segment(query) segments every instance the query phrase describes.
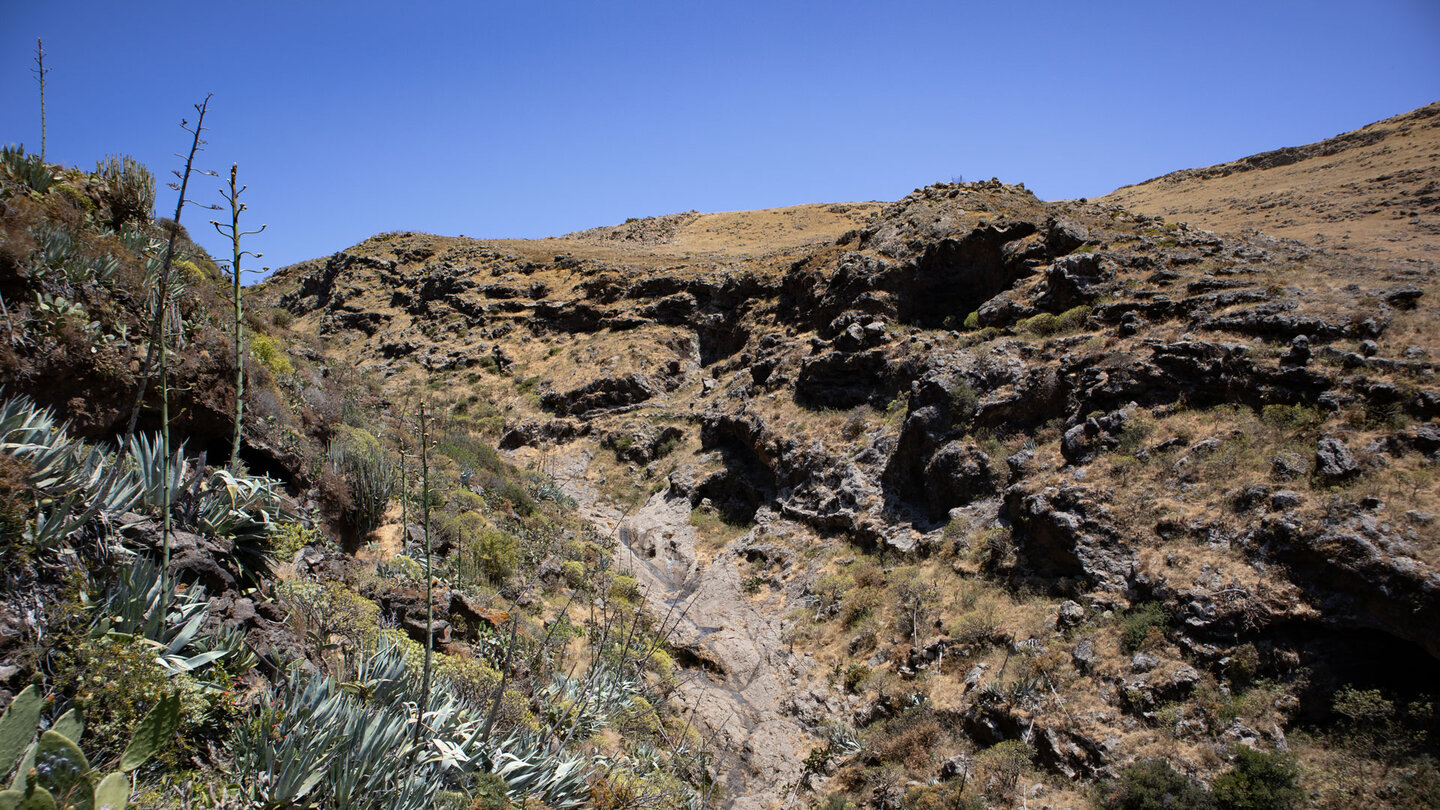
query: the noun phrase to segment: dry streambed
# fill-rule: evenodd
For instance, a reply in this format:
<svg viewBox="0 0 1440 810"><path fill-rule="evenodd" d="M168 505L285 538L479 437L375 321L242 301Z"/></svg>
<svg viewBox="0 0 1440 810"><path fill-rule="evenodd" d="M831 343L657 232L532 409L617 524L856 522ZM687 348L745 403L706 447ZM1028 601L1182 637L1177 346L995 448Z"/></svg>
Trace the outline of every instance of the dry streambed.
<svg viewBox="0 0 1440 810"><path fill-rule="evenodd" d="M629 514L604 501L583 475L589 461L588 452L576 447L554 461L554 475L566 493L577 501L579 514L606 535L618 538L613 563L636 578L650 612L670 628L669 641L684 669L680 677L682 702L692 708L695 726L713 737L712 748L723 753L719 772L726 796L724 807L743 810L788 806L814 741L803 725L784 708L811 664L808 658L790 654L780 636L784 610L760 610L743 593L737 548L746 545L755 529L734 541L703 565L697 562L689 500L661 491Z"/></svg>

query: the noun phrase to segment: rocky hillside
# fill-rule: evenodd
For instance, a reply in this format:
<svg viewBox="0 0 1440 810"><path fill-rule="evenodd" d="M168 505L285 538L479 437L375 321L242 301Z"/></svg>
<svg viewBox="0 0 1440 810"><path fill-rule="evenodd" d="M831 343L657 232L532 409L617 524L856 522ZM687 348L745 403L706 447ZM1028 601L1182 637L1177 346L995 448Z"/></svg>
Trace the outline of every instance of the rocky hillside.
<svg viewBox="0 0 1440 810"><path fill-rule="evenodd" d="M729 808L1432 807L1440 790L1435 684L1440 683L1440 300L1433 264L1434 107L1329 141L1120 190L1135 200L1047 202L1000 181L930 185L895 201L657 217L540 240L492 241L395 232L281 271L245 295L239 346L223 268L153 211L154 178L133 160L67 170L10 148L0 154L0 742L0 807L379 808ZM166 375L139 381L149 348L165 343ZM1143 195L1165 191L1175 212L1157 214Z"/></svg>
<svg viewBox="0 0 1440 810"><path fill-rule="evenodd" d="M1287 802L1418 801L1433 779L1430 694L1440 674L1439 386L1434 279L1410 265L1363 261L1272 235L1225 236L1104 203L1044 203L1021 187L991 182L931 185L891 204L847 204L728 214L680 214L537 241L487 241L393 232L277 273L259 293L317 359L357 370L397 407L406 390L495 441L511 461L554 479L588 522L620 540L614 561L635 576L654 615L671 617L668 645L684 672L677 694L722 753L716 767L729 807L1083 806L1165 787L1197 801L1233 801L1262 782ZM1428 114L1397 123L1423 130ZM1433 210L1408 215L1434 227Z"/></svg>
<svg viewBox="0 0 1440 810"><path fill-rule="evenodd" d="M1440 212L1440 176L1436 169L1440 153L1440 106L1440 102L1316 143L1281 149L1210 167L1183 170L1118 190L1101 199L1141 212L1220 231L1258 230L1273 236L1300 239L1356 261L1399 259L1422 271L1433 270L1440 244L1437 216Z"/></svg>

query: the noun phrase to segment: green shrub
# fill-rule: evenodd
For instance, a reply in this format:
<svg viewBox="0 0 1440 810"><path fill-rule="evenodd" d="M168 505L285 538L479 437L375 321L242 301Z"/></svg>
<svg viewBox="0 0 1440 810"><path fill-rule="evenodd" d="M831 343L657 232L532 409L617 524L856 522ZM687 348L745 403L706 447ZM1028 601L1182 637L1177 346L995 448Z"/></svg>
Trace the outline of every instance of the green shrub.
<svg viewBox="0 0 1440 810"><path fill-rule="evenodd" d="M588 573L584 563L578 560L566 560L561 567L562 575L569 586L573 588L582 588L588 580Z"/></svg>
<svg viewBox="0 0 1440 810"><path fill-rule="evenodd" d="M871 616L883 601L878 589L861 587L854 590L845 598L841 605L841 617L844 624L847 628L852 627Z"/></svg>
<svg viewBox="0 0 1440 810"><path fill-rule="evenodd" d="M923 787L914 788L907 794L905 807L909 810L985 810L986 804L981 798L970 791L961 779L956 781Z"/></svg>
<svg viewBox="0 0 1440 810"><path fill-rule="evenodd" d="M987 791L992 798L1004 801L1011 801L1022 776L1031 763L1033 751L1024 741L1016 739L999 742L977 755L977 764L981 773L987 776Z"/></svg>
<svg viewBox="0 0 1440 810"><path fill-rule="evenodd" d="M488 471L497 475L505 475L506 465L493 447L464 429L448 431L437 443L436 449L439 453L452 459L464 470L476 471Z"/></svg>
<svg viewBox="0 0 1440 810"><path fill-rule="evenodd" d="M271 536L271 544L275 557L281 561L291 561L300 550L321 540L322 536L317 530L298 522L287 522L280 524Z"/></svg>
<svg viewBox="0 0 1440 810"><path fill-rule="evenodd" d="M1254 643L1248 642L1237 646L1226 664L1226 673L1235 684L1247 684L1256 678L1261 662L1259 652Z"/></svg>
<svg viewBox="0 0 1440 810"><path fill-rule="evenodd" d="M1197 781L1176 771L1165 760L1150 760L1134 764L1124 769L1117 778L1101 786L1100 805L1110 810L1209 810L1216 806L1214 799Z"/></svg>
<svg viewBox="0 0 1440 810"><path fill-rule="evenodd" d="M623 601L634 601L640 597L640 591L637 578L629 575L622 574L614 577L611 583L609 591L611 598Z"/></svg>
<svg viewBox="0 0 1440 810"><path fill-rule="evenodd" d="M275 377L287 377L295 372L289 358L271 337L258 333L250 333L249 338L249 344L252 355L266 367Z"/></svg>
<svg viewBox="0 0 1440 810"><path fill-rule="evenodd" d="M1324 422L1324 416L1318 408L1299 405L1285 405L1273 404L1262 407L1261 418L1264 423L1279 430L1303 431L1314 429Z"/></svg>
<svg viewBox="0 0 1440 810"><path fill-rule="evenodd" d="M81 212L88 213L95 211L97 207L95 201L73 185L61 184L54 189L70 203L72 207Z"/></svg>
<svg viewBox="0 0 1440 810"><path fill-rule="evenodd" d="M1137 415L1127 420L1116 437L1119 443L1116 449L1117 454L1124 456L1131 456L1140 451L1153 432L1155 426L1153 421L1147 417Z"/></svg>
<svg viewBox="0 0 1440 810"><path fill-rule="evenodd" d="M502 681L500 673L487 662L441 653L434 657L434 666L436 674L448 681L455 693L480 705L486 704L493 696L494 691Z"/></svg>
<svg viewBox="0 0 1440 810"><path fill-rule="evenodd" d="M537 507L532 497L524 487L512 480L504 479L497 483L495 487L495 492L512 506L517 514L524 516L528 516L535 512Z"/></svg>
<svg viewBox="0 0 1440 810"><path fill-rule="evenodd" d="M1144 647L1156 637L1160 636L1166 623L1166 616L1162 605L1156 602L1147 602L1132 607L1126 614L1122 622L1122 644L1127 651L1135 651Z"/></svg>
<svg viewBox="0 0 1440 810"><path fill-rule="evenodd" d="M655 739L663 733L663 725L659 716L653 705L644 696L636 695L631 697L629 702L620 712L616 720L617 727L627 739L644 738Z"/></svg>
<svg viewBox="0 0 1440 810"><path fill-rule="evenodd" d="M303 617L307 630L320 643L328 643L331 636L338 636L364 648L372 647L380 625L380 608L376 603L351 590L342 583L331 581L323 584L291 580L277 586L277 595L281 603L295 615Z"/></svg>
<svg viewBox="0 0 1440 810"><path fill-rule="evenodd" d="M509 810L514 807L507 794L507 786L504 779L500 775L491 773L477 775L473 792L474 798L468 810Z"/></svg>
<svg viewBox="0 0 1440 810"><path fill-rule="evenodd" d="M1022 319L1015 324L1020 331L1034 335L1041 336L1052 335L1058 331L1058 325L1056 316L1050 313L1041 313L1031 317Z"/></svg>
<svg viewBox="0 0 1440 810"><path fill-rule="evenodd" d="M846 669L844 675L844 686L846 690L853 693L858 691L861 686L869 679L872 673L869 667L860 663L852 663Z"/></svg>
<svg viewBox="0 0 1440 810"><path fill-rule="evenodd" d="M948 388L947 392L951 411L954 416L963 419L968 419L973 416L978 408L980 399L977 391L968 384L962 381Z"/></svg>
<svg viewBox="0 0 1440 810"><path fill-rule="evenodd" d="M128 222L146 223L152 219L156 193L155 179L147 167L128 156L109 156L104 160L97 163L96 174L102 182L100 193L101 204L112 228L118 230Z"/></svg>
<svg viewBox="0 0 1440 810"><path fill-rule="evenodd" d="M132 736L136 726L155 704L172 691L171 678L159 664L153 647L145 639L106 634L98 638L85 638L64 650L58 661L56 684L57 691L70 697L84 713L86 748L97 762L119 754Z"/></svg>
<svg viewBox="0 0 1440 810"><path fill-rule="evenodd" d="M1020 331L1036 336L1049 336L1076 331L1082 328L1091 310L1090 305L1081 305L1059 314L1043 313L1020 320L1016 325Z"/></svg>
<svg viewBox="0 0 1440 810"><path fill-rule="evenodd" d="M974 330L979 328L978 317L978 311L973 311L966 315L963 321L963 325L966 330Z"/></svg>
<svg viewBox="0 0 1440 810"><path fill-rule="evenodd" d="M677 450L681 445L681 439L678 437L671 437L658 445L655 451L655 458L658 459L666 457Z"/></svg>
<svg viewBox="0 0 1440 810"><path fill-rule="evenodd" d="M477 580L498 585L512 576L519 561L519 543L512 535L490 526L486 526L473 532L467 532L461 536L458 564L463 579L473 581ZM477 515L472 512L466 515Z"/></svg>
<svg viewBox="0 0 1440 810"><path fill-rule="evenodd" d="M1235 810L1286 810L1302 805L1305 793L1297 786L1298 768L1292 757L1282 753L1265 753L1243 746L1235 746L1232 750L1234 761L1231 769L1217 778L1213 785L1214 796L1222 807Z"/></svg>
<svg viewBox="0 0 1440 810"><path fill-rule="evenodd" d="M675 664L673 657L666 650L656 647L650 654L647 663L651 670L660 675L662 679L669 680L674 676Z"/></svg>

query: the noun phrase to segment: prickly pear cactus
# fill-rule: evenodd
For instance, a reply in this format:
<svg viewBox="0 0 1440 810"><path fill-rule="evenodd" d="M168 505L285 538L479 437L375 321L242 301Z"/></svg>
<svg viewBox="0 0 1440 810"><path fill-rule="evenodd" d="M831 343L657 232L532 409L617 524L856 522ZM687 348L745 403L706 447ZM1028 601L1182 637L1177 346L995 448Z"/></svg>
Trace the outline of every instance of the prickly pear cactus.
<svg viewBox="0 0 1440 810"><path fill-rule="evenodd" d="M126 773L144 765L178 730L181 707L178 696L163 697L141 721L120 759L120 770L106 775L97 785L88 760L75 742L84 730L83 718L74 708L63 715L32 745L43 701L37 689L31 686L19 694L0 718L0 777L21 762L10 790L0 791L0 810L125 810L128 803L129 784Z"/></svg>
<svg viewBox="0 0 1440 810"><path fill-rule="evenodd" d="M70 809L77 810L94 810L94 792L88 777L91 769L88 761L77 745L66 737L51 730L42 734L36 748L35 767L38 784Z"/></svg>
<svg viewBox="0 0 1440 810"><path fill-rule="evenodd" d="M120 770L125 773L135 770L152 756L167 742L174 736L179 726L181 704L178 696L170 696L161 699L141 721L137 726L131 740L120 758Z"/></svg>
<svg viewBox="0 0 1440 810"><path fill-rule="evenodd" d="M38 787L31 778L25 791L14 789L0 791L0 810L56 810L57 805L52 795L42 787Z"/></svg>
<svg viewBox="0 0 1440 810"><path fill-rule="evenodd" d="M112 772L99 782L95 790L94 800L96 810L126 810L130 786L125 774L119 772Z"/></svg>
<svg viewBox="0 0 1440 810"><path fill-rule="evenodd" d="M31 685L18 694L0 718L0 777L8 773L17 763L34 737L42 706L42 697L35 686Z"/></svg>

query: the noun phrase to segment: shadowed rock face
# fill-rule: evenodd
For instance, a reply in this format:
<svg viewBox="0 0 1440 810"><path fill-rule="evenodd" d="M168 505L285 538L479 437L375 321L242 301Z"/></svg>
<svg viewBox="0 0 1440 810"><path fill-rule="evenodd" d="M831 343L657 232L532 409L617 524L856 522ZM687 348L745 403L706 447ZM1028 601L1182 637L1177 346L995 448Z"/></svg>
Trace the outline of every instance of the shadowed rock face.
<svg viewBox="0 0 1440 810"><path fill-rule="evenodd" d="M1336 644L1297 642L1368 631L1427 661L1440 658L1429 629L1440 616L1440 539L1423 519L1367 512L1343 488L1437 454L1434 346L1420 346L1414 319L1435 313L1430 282L1406 266L1357 266L1297 243L1256 235L1227 237L1099 205L1041 202L1021 187L985 183L934 185L836 226L809 242L798 236L747 253L715 244L713 233L748 234L730 215L701 215L532 243L478 243L419 236L358 246L324 262L279 273L269 293L297 315L299 327L344 340L345 359L384 375L463 368L508 396L502 447L519 459L562 459L562 481L587 517L622 540L616 561L637 574L657 615L687 606L673 633L677 660L696 671L685 687L701 724L727 742L735 758L721 773L737 808L783 806L827 715L874 723L902 709L879 702L862 709L780 638L785 615L815 605L811 585L838 548L909 562L988 555L980 575L1073 602L1060 633L1085 623L1099 607L1158 601L1172 620L1167 638L1188 656L1187 670L1136 657L1119 677L1130 687L1106 698L1120 715L1145 718L1194 689L1198 670L1221 672L1240 644L1259 645L1274 672L1301 659L1316 672L1341 671ZM1058 774L1089 777L1110 772L1129 755L1100 741L1121 730L1036 722L1000 704L974 705L950 719L984 745L1033 729L1039 761ZM847 653L905 679L961 653L962 641L917 633L909 640L853 640ZM1297 438L1264 464L1267 480L1218 487L1251 439L1226 422L1288 426ZM649 493L628 515L603 501L591 466L614 457L604 475L625 477ZM719 548L697 553L692 510L747 526ZM1078 672L1104 667L1095 649L1063 640ZM1181 516L1155 516L1148 507L1169 497Z"/></svg>

